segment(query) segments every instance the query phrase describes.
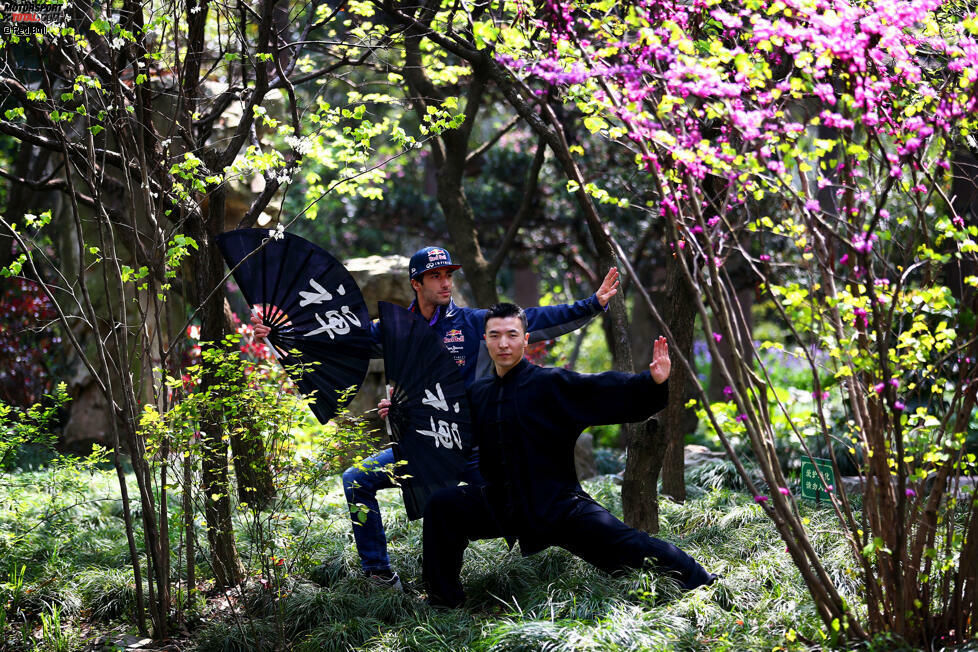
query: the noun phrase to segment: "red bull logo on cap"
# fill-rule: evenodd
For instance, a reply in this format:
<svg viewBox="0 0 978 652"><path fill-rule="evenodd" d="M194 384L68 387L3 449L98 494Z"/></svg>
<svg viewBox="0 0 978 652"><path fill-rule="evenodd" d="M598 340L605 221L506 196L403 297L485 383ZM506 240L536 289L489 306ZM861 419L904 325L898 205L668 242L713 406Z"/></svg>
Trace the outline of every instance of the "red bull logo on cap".
<svg viewBox="0 0 978 652"><path fill-rule="evenodd" d="M452 263L451 257L448 251L439 247L431 247L419 250L411 257L409 265L410 277L416 279L425 272L437 268L447 267L454 270L462 267Z"/></svg>

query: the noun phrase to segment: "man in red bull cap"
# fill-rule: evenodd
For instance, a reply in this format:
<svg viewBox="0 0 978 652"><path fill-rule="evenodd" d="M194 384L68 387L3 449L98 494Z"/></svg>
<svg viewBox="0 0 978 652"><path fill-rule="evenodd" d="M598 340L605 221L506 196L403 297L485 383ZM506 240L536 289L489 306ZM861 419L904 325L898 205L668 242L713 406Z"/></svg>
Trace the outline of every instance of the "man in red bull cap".
<svg viewBox="0 0 978 652"><path fill-rule="evenodd" d="M411 256L409 264L409 279L416 296L408 308L424 318L439 335L458 366L466 386L491 373L493 364L483 339L485 310L457 306L452 300L453 273L462 266L455 264L446 248L430 246L421 249ZM392 449L387 448L370 457L361 464L346 470L343 475L344 492L351 509L354 536L363 571L374 580L399 590L402 586L399 577L390 567L386 538L376 495L377 491L395 486L388 471L395 462ZM594 295L571 304L526 308L529 343L553 339L581 327L607 308L608 302L618 291L618 269L612 267ZM471 485L481 485L483 481L478 470L478 454L476 450L459 479ZM370 329L374 342L378 343L376 355L381 356L379 323L373 322ZM254 317L256 337L265 337L269 331ZM389 403L385 398L380 405L381 416L386 416L386 408Z"/></svg>

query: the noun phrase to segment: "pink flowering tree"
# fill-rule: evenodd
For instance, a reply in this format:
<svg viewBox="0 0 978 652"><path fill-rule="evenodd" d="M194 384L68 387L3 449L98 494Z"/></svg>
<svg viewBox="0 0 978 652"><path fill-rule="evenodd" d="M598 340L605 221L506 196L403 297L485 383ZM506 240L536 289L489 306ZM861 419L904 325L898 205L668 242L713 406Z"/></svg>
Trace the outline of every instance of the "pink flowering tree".
<svg viewBox="0 0 978 652"><path fill-rule="evenodd" d="M978 74L978 18L954 3L927 1L846 2L842 0L634 2L548 0L537 19L524 15L493 33L493 58L527 88L578 106L588 128L632 150L657 199L648 206L663 222L715 362L727 387L726 402L710 405L704 387L697 387L706 415L759 506L776 523L826 625L846 638L865 639L887 631L915 645L934 640L959 641L975 636L978 587L978 502L968 483L975 474L975 456L965 445L978 387L975 328L977 225L965 206L975 190L963 152L973 140ZM840 486L829 488L829 497L863 585L864 605L848 604L818 554L776 451L789 438L808 456L815 441L831 456L837 477L842 456L856 461L863 493L861 505ZM753 340L728 270L733 259L746 261L798 345L791 353L805 361L815 390L801 419L795 411L800 401L777 389L755 349L783 345ZM732 441L746 441L763 481L751 477ZM719 354L721 341L734 349L729 363ZM647 295L648 306L667 329Z"/></svg>

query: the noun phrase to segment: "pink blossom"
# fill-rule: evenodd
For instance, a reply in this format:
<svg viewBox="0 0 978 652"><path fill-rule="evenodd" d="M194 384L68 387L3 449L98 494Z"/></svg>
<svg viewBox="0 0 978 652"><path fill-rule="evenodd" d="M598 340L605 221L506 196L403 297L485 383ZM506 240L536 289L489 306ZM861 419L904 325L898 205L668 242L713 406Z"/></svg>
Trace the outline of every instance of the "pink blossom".
<svg viewBox="0 0 978 652"><path fill-rule="evenodd" d="M790 494L790 490L788 488L784 487L779 487L778 490L782 495L788 495Z"/></svg>
<svg viewBox="0 0 978 652"><path fill-rule="evenodd" d="M905 491L905 495L912 498L917 496L917 494L915 490L911 488L907 488Z"/></svg>
<svg viewBox="0 0 978 652"><path fill-rule="evenodd" d="M854 236L852 243L854 249L860 253L867 254L871 252L872 248L872 243L878 239L876 234L869 234L863 233Z"/></svg>
<svg viewBox="0 0 978 652"><path fill-rule="evenodd" d="M716 342L720 342L722 339L722 334L718 333L719 332L714 332L713 334L713 338L714 338Z"/></svg>
<svg viewBox="0 0 978 652"><path fill-rule="evenodd" d="M730 14L722 9L718 8L711 12L712 17L721 23L725 27L732 29L742 28L743 24L739 17Z"/></svg>
<svg viewBox="0 0 978 652"><path fill-rule="evenodd" d="M733 390L731 386L728 385L723 388L723 395L729 398L733 396Z"/></svg>
<svg viewBox="0 0 978 652"><path fill-rule="evenodd" d="M770 261L771 259L770 255L765 254L761 254L759 257L760 260L764 262Z"/></svg>
<svg viewBox="0 0 978 652"><path fill-rule="evenodd" d="M769 496L759 495L755 495L754 498L755 502L759 504L763 504L765 502L769 500Z"/></svg>
<svg viewBox="0 0 978 652"><path fill-rule="evenodd" d="M874 386L874 391L878 394L882 393L885 387L884 383L881 382Z"/></svg>
<svg viewBox="0 0 978 652"><path fill-rule="evenodd" d="M928 143L952 136L961 120L978 113L978 100L973 80L978 74L978 41L963 25L948 25L947 32L932 34L920 27L931 23L943 0L883 0L871 3L786 0L787 8L756 11L737 4L706 2L671 3L643 0L628 7L635 15L625 33L608 34L568 1L545 0L528 23L550 35L552 44L580 46L583 57L567 56L568 48L540 48L517 57L496 54L496 60L542 95L551 91L539 87L584 85L601 78L625 102L614 104L615 94L592 93L602 110L625 126L629 137L641 145L655 141L657 154L640 163L648 173L660 174L664 169L697 182L711 173L731 181L754 176L735 205L773 180L756 181L756 171L766 169L781 177L797 172L798 160L780 155L798 145L816 124L848 132L860 126L860 142L895 143L878 173L902 180L910 173L925 179L934 168L950 169L948 161L924 156ZM723 59L736 65L720 66L709 63L717 54L679 47L680 42L700 41L704 24L719 26L717 37L707 36L707 44L721 47ZM875 200L865 191L881 181L869 178L854 185L858 203L840 217L857 221ZM801 100L810 103L819 121L786 122L784 106ZM687 198L676 196L663 200L660 214L667 218L683 214ZM856 254L871 255L875 236L860 234L851 243ZM856 160L846 171L855 179L877 173L877 169ZM943 76L925 75L921 67L929 60L943 61ZM925 99L926 111L905 112L911 94ZM817 177L818 187L841 186L828 171ZM762 61L786 69L772 78ZM804 202L805 211L819 212L819 203L813 199ZM647 111L666 99L669 109L661 113ZM915 186L913 192L926 193L929 183ZM866 273L865 266L853 271L857 278ZM614 57L600 54L613 49ZM710 217L711 228L720 220Z"/></svg>
<svg viewBox="0 0 978 652"><path fill-rule="evenodd" d="M901 411L905 410L906 406L905 405L902 401L898 400L894 403L894 408L899 411Z"/></svg>
<svg viewBox="0 0 978 652"><path fill-rule="evenodd" d="M907 140L907 142L897 150L900 156L905 156L913 153L919 149L922 144L921 138L914 137Z"/></svg>

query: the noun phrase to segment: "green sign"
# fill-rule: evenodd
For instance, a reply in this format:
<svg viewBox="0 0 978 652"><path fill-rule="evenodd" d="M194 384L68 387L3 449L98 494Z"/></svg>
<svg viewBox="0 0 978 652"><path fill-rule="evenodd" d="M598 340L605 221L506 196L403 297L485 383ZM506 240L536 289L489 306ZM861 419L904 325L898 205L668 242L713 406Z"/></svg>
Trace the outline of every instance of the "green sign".
<svg viewBox="0 0 978 652"><path fill-rule="evenodd" d="M814 458L803 458L801 466L801 497L818 501L829 498L827 491L832 491L838 485L832 468L831 460ZM828 489L822 482L816 470L816 465L828 484Z"/></svg>

